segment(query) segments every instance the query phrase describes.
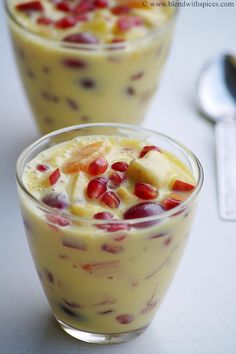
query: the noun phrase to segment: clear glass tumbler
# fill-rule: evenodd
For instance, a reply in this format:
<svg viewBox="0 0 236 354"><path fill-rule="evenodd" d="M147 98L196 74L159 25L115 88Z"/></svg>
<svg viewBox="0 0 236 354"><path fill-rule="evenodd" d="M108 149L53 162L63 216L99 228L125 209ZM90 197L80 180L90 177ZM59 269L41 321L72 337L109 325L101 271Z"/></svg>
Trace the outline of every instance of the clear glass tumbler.
<svg viewBox="0 0 236 354"><path fill-rule="evenodd" d="M17 163L16 172L20 203L26 232L33 259L42 285L55 318L66 332L80 340L93 343L116 343L126 341L142 333L152 320L161 303L174 276L185 247L194 217L196 205L203 181L203 173L201 165L196 156L187 148L173 139L159 133L128 125L104 124L79 125L57 131L43 137L25 149L20 156ZM190 196L179 206L160 215L132 220L101 220L87 219L57 211L37 200L30 194L23 182L22 178L26 164L40 152L55 144L67 141L77 136L88 136L109 135L139 139L169 151L174 154L188 166L196 180L196 187ZM107 244L115 252L104 252L100 250ZM61 223L55 222L59 216Z"/></svg>
<svg viewBox="0 0 236 354"><path fill-rule="evenodd" d="M173 32L176 15L176 11L173 8L168 21L161 29L154 30L141 39L129 41L123 43L103 44L74 44L45 38L32 32L21 25L12 10L13 0L5 0L10 31L16 59L22 81L38 127L42 134L58 129L76 124L105 122L139 124L143 118L151 99L157 88L164 63L168 53Z"/></svg>

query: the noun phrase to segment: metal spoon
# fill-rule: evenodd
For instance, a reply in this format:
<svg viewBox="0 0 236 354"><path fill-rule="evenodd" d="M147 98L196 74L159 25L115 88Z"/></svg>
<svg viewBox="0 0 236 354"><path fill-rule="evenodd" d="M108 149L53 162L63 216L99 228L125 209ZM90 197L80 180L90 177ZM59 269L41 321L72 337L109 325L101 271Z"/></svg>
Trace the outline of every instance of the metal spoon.
<svg viewBox="0 0 236 354"><path fill-rule="evenodd" d="M208 63L201 71L197 82L196 101L199 109L203 115L215 123L217 168L219 203L219 213L221 218L225 220L236 220L236 57L229 55L221 55Z"/></svg>

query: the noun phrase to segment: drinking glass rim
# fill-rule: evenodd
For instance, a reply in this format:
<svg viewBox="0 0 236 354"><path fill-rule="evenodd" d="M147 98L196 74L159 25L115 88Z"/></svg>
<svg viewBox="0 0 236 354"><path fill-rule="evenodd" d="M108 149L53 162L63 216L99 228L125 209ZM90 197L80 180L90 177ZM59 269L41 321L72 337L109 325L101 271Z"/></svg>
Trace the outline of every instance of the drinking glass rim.
<svg viewBox="0 0 236 354"><path fill-rule="evenodd" d="M174 8L172 13L170 17L162 27L158 28L150 31L143 37L127 41L115 43L82 44L78 43L63 42L62 40L49 38L44 37L39 34L32 31L19 22L11 11L9 4L11 0L4 0L4 7L7 14L10 19L20 28L39 40L48 44L51 46L52 45L73 50L89 50L96 51L103 50L110 50L114 49L122 51L127 49L127 45L137 45L150 39L157 37L159 37L168 30L174 22L176 17L179 10L178 8Z"/></svg>
<svg viewBox="0 0 236 354"><path fill-rule="evenodd" d="M24 149L17 159L15 172L17 184L20 188L30 199L33 202L42 210L47 213L56 213L63 217L68 218L68 217L73 221L79 221L88 223L105 224L130 224L128 225L140 224L144 222L157 221L168 218L176 214L176 215L191 205L197 197L202 187L204 176L202 165L196 155L188 148L177 140L172 138L165 134L148 129L129 124L107 123L94 123L92 124L79 124L57 130L43 136L38 139ZM69 214L61 210L50 207L39 200L30 193L23 182L22 176L23 176L24 169L22 169L22 165L29 154L32 150L48 139L62 135L71 131L74 131L86 128L95 128L97 127L110 127L123 129L127 129L139 132L145 132L159 137L182 152L191 164L193 163L197 169L198 173L198 179L195 187L192 193L179 205L158 215L133 219L118 219L102 220L82 217Z"/></svg>

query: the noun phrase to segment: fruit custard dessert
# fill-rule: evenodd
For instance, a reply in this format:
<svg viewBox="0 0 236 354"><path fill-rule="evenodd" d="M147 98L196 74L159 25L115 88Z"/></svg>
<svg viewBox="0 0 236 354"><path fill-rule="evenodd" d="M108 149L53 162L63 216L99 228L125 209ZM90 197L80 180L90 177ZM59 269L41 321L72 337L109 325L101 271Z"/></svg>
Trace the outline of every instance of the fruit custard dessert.
<svg viewBox="0 0 236 354"><path fill-rule="evenodd" d="M142 1L94 0L42 0L38 1L16 0L7 0L7 6L11 33L18 65L23 83L39 128L42 133L46 133L70 125L89 122L120 122L138 124L146 111L149 101L156 89L159 79L161 70L167 55L174 24L175 12L173 8L144 5Z"/></svg>
<svg viewBox="0 0 236 354"><path fill-rule="evenodd" d="M175 156L161 147L148 145L142 140L126 137L96 135L79 137L50 147L39 153L25 165L22 179L24 187L30 194L33 201L22 194L20 199L28 239L37 270L47 297L55 316L64 328L71 328L89 333L117 334L126 332L141 331L149 324L160 305L173 277L183 251L192 222L195 207L195 203L188 202L195 190L196 181L188 167Z"/></svg>

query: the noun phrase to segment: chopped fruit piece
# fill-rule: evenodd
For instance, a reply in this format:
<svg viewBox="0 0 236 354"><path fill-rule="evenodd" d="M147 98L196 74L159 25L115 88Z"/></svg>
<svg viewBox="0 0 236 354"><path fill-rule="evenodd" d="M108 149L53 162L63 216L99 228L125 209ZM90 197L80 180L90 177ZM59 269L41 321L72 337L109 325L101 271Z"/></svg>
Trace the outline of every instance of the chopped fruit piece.
<svg viewBox="0 0 236 354"><path fill-rule="evenodd" d="M101 248L104 251L109 252L107 253L117 254L121 253L124 250L122 246L120 246L109 244L103 244Z"/></svg>
<svg viewBox="0 0 236 354"><path fill-rule="evenodd" d="M64 12L70 12L72 9L70 3L67 1L61 1L56 4L56 9Z"/></svg>
<svg viewBox="0 0 236 354"><path fill-rule="evenodd" d="M108 153L111 149L111 144L107 141L103 141L101 142L99 141L80 148L75 150L72 156L72 157L71 161L64 164L63 168L63 172L66 173L76 173L80 171L88 172L87 171L88 167L90 163L100 157L102 157Z"/></svg>
<svg viewBox="0 0 236 354"><path fill-rule="evenodd" d="M133 202L137 201L136 195L135 197L126 187L122 186L121 186L116 189L116 192L121 199L125 202L129 202L133 200Z"/></svg>
<svg viewBox="0 0 236 354"><path fill-rule="evenodd" d="M69 203L68 204L68 199L66 195L53 192L45 196L42 200L45 204L53 208L64 209L68 207Z"/></svg>
<svg viewBox="0 0 236 354"><path fill-rule="evenodd" d="M99 212L95 214L94 217L95 219L108 220L112 219L113 218L113 214L112 214L108 212Z"/></svg>
<svg viewBox="0 0 236 354"><path fill-rule="evenodd" d="M108 164L106 160L104 158L100 157L98 159L92 162L91 163L89 166L88 171L90 175L95 176L102 174L105 172L108 166Z"/></svg>
<svg viewBox="0 0 236 354"><path fill-rule="evenodd" d="M158 196L158 193L156 189L151 185L146 183L138 182L135 185L135 195L140 198L143 199L149 200L154 199Z"/></svg>
<svg viewBox="0 0 236 354"><path fill-rule="evenodd" d="M43 11L44 9L40 1L29 1L31 2L20 3L15 6L18 11L27 11L25 12L32 11Z"/></svg>
<svg viewBox="0 0 236 354"><path fill-rule="evenodd" d="M79 205L81 204L73 204L70 209L71 213L77 216L82 217L91 218L98 209L99 208L95 205L91 204Z"/></svg>
<svg viewBox="0 0 236 354"><path fill-rule="evenodd" d="M118 316L117 315L116 320L121 324L127 324L131 323L134 319L134 316L129 314L122 314Z"/></svg>
<svg viewBox="0 0 236 354"><path fill-rule="evenodd" d="M111 191L110 192L106 192L101 196L100 200L108 206L108 207L113 208L118 208L119 204L120 204L120 200L116 193Z"/></svg>
<svg viewBox="0 0 236 354"><path fill-rule="evenodd" d="M102 262L88 263L84 264L81 266L83 270L84 270L91 274L101 275L105 275L112 274L117 270L119 266L119 262L117 261L108 261L106 262Z"/></svg>
<svg viewBox="0 0 236 354"><path fill-rule="evenodd" d="M88 198L95 199L97 199L106 192L107 186L106 186L108 181L107 179L103 177L99 177L92 180L88 183L87 190L87 194Z"/></svg>
<svg viewBox="0 0 236 354"><path fill-rule="evenodd" d="M144 146L141 152L140 153L139 157L141 158L145 156L149 151L156 151L161 152L161 151L158 147L154 146Z"/></svg>
<svg viewBox="0 0 236 354"><path fill-rule="evenodd" d="M41 172L44 172L48 170L49 168L47 165L43 164L38 164L37 166L37 170Z"/></svg>
<svg viewBox="0 0 236 354"><path fill-rule="evenodd" d="M68 226L70 224L70 220L69 220L66 218L56 214L46 214L46 216L47 220L51 223L56 224L63 227Z"/></svg>
<svg viewBox="0 0 236 354"><path fill-rule="evenodd" d="M44 16L40 16L39 18L38 16L37 23L37 24L42 25L46 25L46 26L51 24L53 23L52 19L49 18Z"/></svg>
<svg viewBox="0 0 236 354"><path fill-rule="evenodd" d="M95 2L94 2L96 7L99 8L104 8L108 7L108 0L95 0Z"/></svg>
<svg viewBox="0 0 236 354"><path fill-rule="evenodd" d="M125 32L129 30L133 27L137 26L141 26L143 23L143 21L141 17L135 16L125 15L127 16L121 16L117 21L117 27L119 31L124 32Z"/></svg>
<svg viewBox="0 0 236 354"><path fill-rule="evenodd" d="M116 5L118 6L114 6L111 10L111 11L114 15L118 15L127 14L131 11L130 7L125 5Z"/></svg>
<svg viewBox="0 0 236 354"><path fill-rule="evenodd" d="M70 28L75 26L76 22L75 18L71 16L67 16L69 17L65 17L61 19L60 19L54 23L55 27L59 29L65 29Z"/></svg>
<svg viewBox="0 0 236 354"><path fill-rule="evenodd" d="M148 302L146 306L140 311L140 313L145 314L149 313L150 312L156 307L158 302L156 301L152 301L154 302Z"/></svg>
<svg viewBox="0 0 236 354"><path fill-rule="evenodd" d="M119 185L127 179L126 175L124 173L115 171L111 173L110 178L110 179L113 183L113 184L118 186Z"/></svg>
<svg viewBox="0 0 236 354"><path fill-rule="evenodd" d="M83 251L86 251L87 249L87 248L85 244L82 240L77 239L74 237L69 237L67 236L63 238L62 243L64 247L66 247L76 249Z"/></svg>
<svg viewBox="0 0 236 354"><path fill-rule="evenodd" d="M124 214L124 219L131 219L142 218L157 215L161 214L163 211L162 207L158 204L153 202L144 202L133 206L127 210Z"/></svg>
<svg viewBox="0 0 236 354"><path fill-rule="evenodd" d="M89 0L81 0L79 4L74 8L74 12L79 14L94 10L95 6L94 2Z"/></svg>
<svg viewBox="0 0 236 354"><path fill-rule="evenodd" d="M80 32L82 33L77 33L71 34L67 36L63 39L66 42L76 43L83 44L97 44L99 43L99 39L97 37L90 33L84 32Z"/></svg>
<svg viewBox="0 0 236 354"><path fill-rule="evenodd" d="M128 166L128 163L119 161L120 162L113 163L111 167L113 170L121 172L125 172L128 168L129 164Z"/></svg>
<svg viewBox="0 0 236 354"><path fill-rule="evenodd" d="M171 198L167 198L163 200L161 204L162 206L165 210L169 210L176 207L177 206L181 204L181 202L182 201Z"/></svg>
<svg viewBox="0 0 236 354"><path fill-rule="evenodd" d="M171 189L175 191L179 191L186 192L192 191L195 187L195 186L189 183L176 179L173 184Z"/></svg>
<svg viewBox="0 0 236 354"><path fill-rule="evenodd" d="M61 175L60 170L58 167L49 177L49 180L51 185L55 185L59 179Z"/></svg>
<svg viewBox="0 0 236 354"><path fill-rule="evenodd" d="M87 66L87 64L83 61L79 59L72 58L68 58L68 59L63 60L63 64L68 67L74 69L85 69Z"/></svg>
<svg viewBox="0 0 236 354"><path fill-rule="evenodd" d="M113 223L109 222L111 223L101 224L97 224L96 227L102 229L102 230L106 230L108 232L116 232L118 231L129 230L130 228L131 227L127 224L123 223L118 222L120 223Z"/></svg>
<svg viewBox="0 0 236 354"><path fill-rule="evenodd" d="M158 188L160 188L170 182L175 172L172 167L172 166L168 158L163 154L157 151L149 151L143 158L139 158L132 160L128 167L127 174L129 178L151 184Z"/></svg>

